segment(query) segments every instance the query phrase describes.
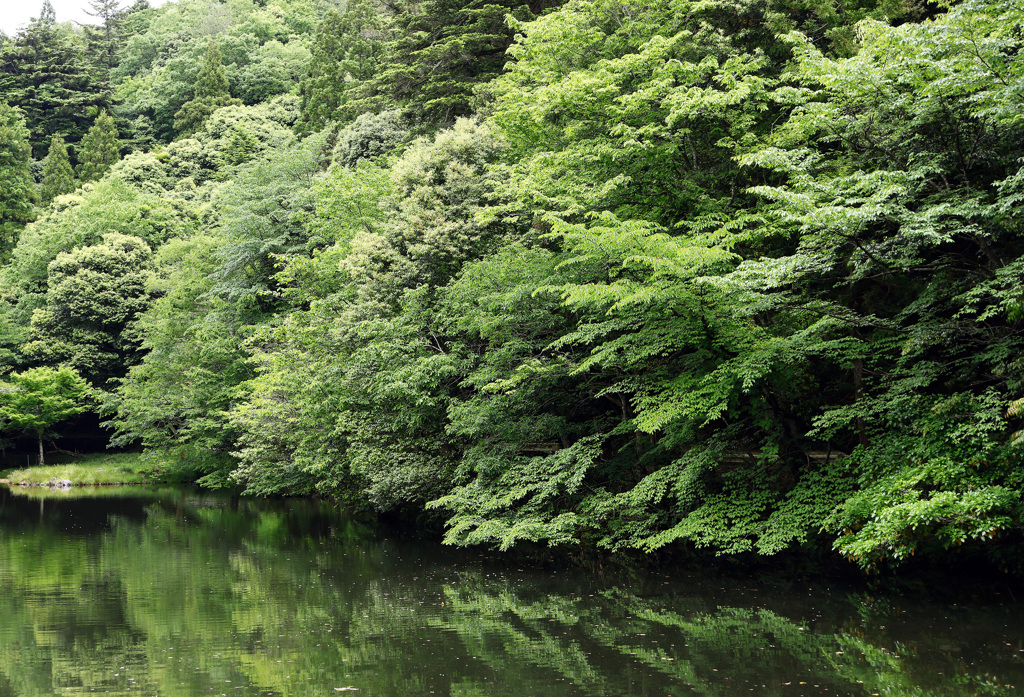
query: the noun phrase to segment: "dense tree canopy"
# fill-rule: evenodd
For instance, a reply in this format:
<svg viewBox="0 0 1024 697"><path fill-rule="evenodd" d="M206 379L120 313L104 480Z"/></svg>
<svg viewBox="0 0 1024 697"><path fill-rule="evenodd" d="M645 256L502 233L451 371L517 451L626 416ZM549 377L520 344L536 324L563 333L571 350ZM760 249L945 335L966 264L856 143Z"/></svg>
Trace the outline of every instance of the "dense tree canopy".
<svg viewBox="0 0 1024 697"><path fill-rule="evenodd" d="M4 89L51 151L41 172L43 210L36 209L27 131L16 108L0 106L0 152L10 152L0 200L16 244L0 269L0 371L69 364L105 390L104 408L115 444L169 451L188 473L210 486L241 484L252 494L324 493L353 508L413 518L452 544L510 548L540 544L621 557L703 551L721 555L834 554L871 570L917 558L979 560L1011 568L1024 530L1022 491L1024 264L1021 217L1024 68L1021 8L995 0L950 3L571 0L563 4L331 3L308 0L179 0L110 14L104 65L118 98L109 120L95 66L51 115L25 96L29 56L61 65L100 40L42 17L4 47ZM94 168L97 141L82 126L124 135L123 147ZM67 139L85 185L68 184L57 132Z"/></svg>
<svg viewBox="0 0 1024 697"><path fill-rule="evenodd" d="M231 97L227 78L222 65L222 55L216 39L210 39L197 79L193 99L185 103L175 115L175 128L178 133L186 136L191 135L200 128L216 109L226 106L239 105L240 101Z"/></svg>
<svg viewBox="0 0 1024 697"><path fill-rule="evenodd" d="M300 85L302 100L302 123L309 130L319 130L331 122L359 115L359 99L365 100L366 81L376 74L383 51L383 41L380 29L381 20L369 2L364 0L348 3L343 13L332 7L328 11L317 30L307 74Z"/></svg>

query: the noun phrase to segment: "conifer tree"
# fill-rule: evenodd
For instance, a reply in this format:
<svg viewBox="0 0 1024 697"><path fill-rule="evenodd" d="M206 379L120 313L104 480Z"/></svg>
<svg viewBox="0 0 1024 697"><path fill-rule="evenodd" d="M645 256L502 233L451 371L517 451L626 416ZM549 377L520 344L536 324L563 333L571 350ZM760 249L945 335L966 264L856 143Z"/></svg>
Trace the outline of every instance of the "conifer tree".
<svg viewBox="0 0 1024 697"><path fill-rule="evenodd" d="M197 80L194 99L184 104L174 117L176 131L182 135L189 135L198 131L213 112L224 106L240 105L241 101L231 97L229 85L223 65L221 52L215 38L211 38Z"/></svg>
<svg viewBox="0 0 1024 697"><path fill-rule="evenodd" d="M83 182L98 180L114 164L120 160L120 143L117 130L113 119L104 109L97 117L94 124L82 141L79 150L79 176Z"/></svg>
<svg viewBox="0 0 1024 697"><path fill-rule="evenodd" d="M107 85L109 81L109 73L117 64L117 52L121 44L121 39L117 23L120 13L119 6L121 0L90 0L91 11L86 10L87 14L99 20L99 26L83 26L87 57L93 66L94 79L98 85Z"/></svg>
<svg viewBox="0 0 1024 697"><path fill-rule="evenodd" d="M302 110L300 129L308 131L319 130L330 120L356 116L361 110L357 105L361 91L365 93L365 81L371 78L379 67L384 48L379 19L373 7L364 0L357 0L349 4L343 14L333 8L327 13L319 26L312 49L312 57L307 75L300 84L302 99Z"/></svg>
<svg viewBox="0 0 1024 697"><path fill-rule="evenodd" d="M43 203L48 203L56 197L70 192L75 189L75 182L74 173L69 161L68 153L63 139L59 134L55 134L52 138L43 173L41 198Z"/></svg>
<svg viewBox="0 0 1024 697"><path fill-rule="evenodd" d="M388 44L386 60L373 81L373 89L386 106L397 104L421 121L450 125L457 117L470 115L474 111L476 89L501 73L514 32L506 20L509 15L521 21L561 4L561 0L499 0L484 4L469 3L464 0L400 0L396 5L392 36Z"/></svg>
<svg viewBox="0 0 1024 697"><path fill-rule="evenodd" d="M240 127L233 132L228 142L224 147L221 156L226 163L232 165L237 165L249 161L260 148L260 141L246 129Z"/></svg>
<svg viewBox="0 0 1024 697"><path fill-rule="evenodd" d="M22 112L0 101L0 260L11 249L21 228L33 218L34 183L29 169L31 149L28 141L29 135Z"/></svg>
<svg viewBox="0 0 1024 697"><path fill-rule="evenodd" d="M30 133L30 143L38 155L45 152L53 133L60 133L71 142L79 141L89 127L89 114L108 106L111 96L109 89L96 82L81 49L69 35L57 25L55 12L49 0L44 0L40 15L17 34L13 41L0 47L0 92L10 105L20 108L24 113Z"/></svg>
<svg viewBox="0 0 1024 697"><path fill-rule="evenodd" d="M152 14L153 9L147 0L135 0L132 4L118 12L114 22L120 41L125 42L131 37L140 33L145 29Z"/></svg>

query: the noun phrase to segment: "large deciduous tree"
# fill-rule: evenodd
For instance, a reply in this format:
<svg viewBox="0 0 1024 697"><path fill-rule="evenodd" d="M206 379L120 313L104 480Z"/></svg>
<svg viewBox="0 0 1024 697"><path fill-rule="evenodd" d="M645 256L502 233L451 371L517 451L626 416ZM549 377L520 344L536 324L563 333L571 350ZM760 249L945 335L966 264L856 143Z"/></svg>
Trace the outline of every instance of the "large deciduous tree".
<svg viewBox="0 0 1024 697"><path fill-rule="evenodd" d="M76 249L69 253L61 253L49 264L45 308L36 310L32 318L33 339L25 347L25 352L37 360L52 364L70 364L96 384L107 385L111 379L123 376L137 357L138 341L125 330L147 306L149 297L146 287L146 266L152 251L142 239L115 233L107 233L100 244Z"/></svg>
<svg viewBox="0 0 1024 697"><path fill-rule="evenodd" d="M760 3L700 3L685 0L651 5L647 14L604 2L579 2L524 26L508 72L497 82L495 119L514 152L508 178L522 203L558 240L565 280L535 290L560 294L573 322L544 349L549 356L581 352L570 372L579 380L604 382L595 394L616 404L622 416L589 468L578 459L551 460L550 475L532 479L547 463L525 461L519 456L468 458L470 481L434 504L454 510L448 540L509 545L517 540L591 541L606 548L656 550L679 542L729 553L772 553L809 543L824 531L837 534L836 549L865 566L924 550L1016 532L1022 526L1019 456L1012 446L1021 348L1020 136L1020 37L1004 28L1020 23L1020 9L991 2L973 2L922 26L861 23L857 56L829 58L807 37L772 38ZM525 359L505 367L476 401L521 391L545 363Z"/></svg>
<svg viewBox="0 0 1024 697"><path fill-rule="evenodd" d="M963 3L933 22L894 27L869 21L858 26L860 51L849 59L830 59L804 38L793 36L801 93L786 91L795 109L769 142L742 158L743 163L784 175L784 182L755 188L767 200L765 230L790 242L788 253L746 265L747 277L769 290L780 330L788 324L787 345L809 347L823 364L841 369L821 382L831 386L811 424L815 436L855 448L845 464L860 481L824 523L836 536L835 549L866 567L948 547L970 547L1020 533L1022 517L1018 410L1013 406L1023 390L1019 358L1024 350L1024 247L1021 208L1024 180L1019 144L1024 135L1020 96L1024 90L1024 40L1008 28L1024 22L1021 6L986 0Z"/></svg>

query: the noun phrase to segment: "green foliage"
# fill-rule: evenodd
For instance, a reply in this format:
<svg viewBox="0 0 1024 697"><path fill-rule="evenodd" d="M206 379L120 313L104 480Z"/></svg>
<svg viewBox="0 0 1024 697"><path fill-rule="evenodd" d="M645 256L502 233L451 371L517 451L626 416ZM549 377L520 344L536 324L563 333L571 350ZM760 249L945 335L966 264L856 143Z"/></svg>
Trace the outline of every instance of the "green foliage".
<svg viewBox="0 0 1024 697"><path fill-rule="evenodd" d="M277 310L289 307L278 295L275 276L277 255L305 252L309 248L304 224L314 211L313 192L327 163L326 138L318 135L294 144L289 129L267 117L263 108L233 107L221 110L209 120L196 140L181 141L169 149L171 169L184 175L186 146L198 177L203 168L219 166L213 159L236 156L241 161L255 156L255 151L239 156L235 145L243 132L259 134L246 142L266 157L238 170L236 179L219 190L216 203L219 213L213 234L168 242L157 253L152 293L158 297L136 325L146 353L140 365L134 367L106 407L116 432L115 442L123 444L139 442L198 468L208 484L227 484L226 474L235 466L228 454L236 446L237 428L227 420L229 410L240 398L239 384L252 376L243 342Z"/></svg>
<svg viewBox="0 0 1024 697"><path fill-rule="evenodd" d="M173 188L169 167L166 161L167 157L159 157L154 154L133 152L113 165L110 170L110 178L128 185L131 189L149 194L161 195L166 193L169 188Z"/></svg>
<svg viewBox="0 0 1024 697"><path fill-rule="evenodd" d="M286 264L276 276L277 283L300 284L301 291L282 287L285 298L314 298L308 310L293 311L280 325L258 333L250 346L259 375L247 384L247 400L233 411L232 420L239 429L239 467L233 476L254 491L278 491L298 481L350 500L360 498L379 510L410 510L445 491L458 450L454 437L444 433L446 408L458 386L464 359L447 350L442 319L435 315L433 291L448 282L462 264L494 248L507 226L475 219L483 201L497 199L497 184L485 171L502 146L487 128L466 120L452 130L415 143L388 169L363 159L353 168L335 166L316 189L316 215L308 221L316 244L330 243L309 261L280 253L273 258Z"/></svg>
<svg viewBox="0 0 1024 697"><path fill-rule="evenodd" d="M126 41L118 66L111 73L121 103L118 109L126 130L122 130L126 140L142 143L169 142L181 131L175 127L175 115L194 98L199 74L207 58L209 40L215 36L222 58L222 69L232 94L249 106L294 91L297 80L305 73L310 53L307 45L315 31L318 14L323 12L327 3L303 0L236 0L228 4L210 0L178 0L172 4L147 11L144 29ZM189 108L194 117L202 116L204 107L202 102Z"/></svg>
<svg viewBox="0 0 1024 697"><path fill-rule="evenodd" d="M176 132L184 136L192 135L201 128L206 121L217 109L227 106L240 105L241 101L231 97L228 81L223 67L221 50L215 38L211 37L198 74L193 99L185 103L174 116L174 125Z"/></svg>
<svg viewBox="0 0 1024 697"><path fill-rule="evenodd" d="M421 139L410 146L394 164L391 175L393 191L397 197L397 218L381 231L385 247L377 264L392 263L390 283L412 286L441 287L454 277L465 262L482 257L506 241L510 228L501 222L481 216L486 207L499 204L502 200L501 183L491 166L502 155L504 144L488 125L461 118L452 128L441 132L432 139ZM387 255L394 258L385 262Z"/></svg>
<svg viewBox="0 0 1024 697"><path fill-rule="evenodd" d="M101 111L97 117L94 124L82 140L78 151L79 167L79 178L84 182L92 181L101 178L121 157L121 145L113 118L105 111Z"/></svg>
<svg viewBox="0 0 1024 697"><path fill-rule="evenodd" d="M70 193L75 190L76 184L73 170L69 162L67 149L61 136L59 134L52 137L43 172L43 180L41 184L41 198L43 203L48 203L58 196Z"/></svg>
<svg viewBox="0 0 1024 697"><path fill-rule="evenodd" d="M221 200L223 209L220 221L222 245L220 253L223 263L217 275L220 282L216 291L239 306L240 310L268 311L274 307L273 284L277 256L305 251L308 234L304 224L314 208L313 188L327 164L326 138L322 134L278 149L269 157L242 171L225 191Z"/></svg>
<svg viewBox="0 0 1024 697"><path fill-rule="evenodd" d="M522 20L557 4L542 2L526 3L513 0L476 5L450 0L429 0L425 2L395 2L383 63L372 81L372 88L385 106L399 105L424 124L451 125L457 118L471 115L479 99L474 92L500 73L505 63L505 52L513 41L513 30L505 20L509 16Z"/></svg>
<svg viewBox="0 0 1024 697"><path fill-rule="evenodd" d="M109 104L111 96L108 89L95 81L77 38L70 34L65 27L57 24L52 8L47 0L39 17L28 24L10 41L0 46L0 92L8 103L21 109L25 115L33 149L41 154L46 148L52 135L60 133L70 142L79 142L97 112Z"/></svg>
<svg viewBox="0 0 1024 697"><path fill-rule="evenodd" d="M234 435L226 425L226 411L234 401L237 384L251 375L238 344L245 338L230 306L210 293L213 271L217 268L216 249L218 240L207 236L196 236L190 239L170 241L157 252L149 292L157 297L139 318L136 327L144 354L139 364L131 367L116 394L108 396L103 408L115 430L114 445L140 444L202 474L215 474L228 466L226 449Z"/></svg>
<svg viewBox="0 0 1024 697"><path fill-rule="evenodd" d="M138 341L125 331L147 305L149 298L146 288L147 267L151 250L142 239L114 233L104 234L100 244L77 248L69 253L61 253L49 264L45 307L34 311L32 317L32 338L23 348L26 354L41 363L71 365L95 384L109 386L111 380L122 376L135 359Z"/></svg>
<svg viewBox="0 0 1024 697"><path fill-rule="evenodd" d="M0 261L5 258L14 244L20 229L33 218L34 187L29 167L30 154L29 135L22 112L0 101Z"/></svg>
<svg viewBox="0 0 1024 697"><path fill-rule="evenodd" d="M0 430L26 432L36 436L39 446L39 465L44 465L43 446L43 435L54 425L89 410L92 393L90 386L74 369L66 366L58 368L42 367L11 374L4 382L0 382Z"/></svg>
<svg viewBox="0 0 1024 697"><path fill-rule="evenodd" d="M387 8L280 0L181 0L156 9L103 17L117 48L104 59L119 95L118 124L133 147L181 138L125 159L95 155L100 132L117 135L105 113L76 149L87 184L75 193L54 184L62 157L56 138L42 176L49 209L24 229L0 274L0 367L69 362L110 389L105 406L118 444L140 443L205 475L207 484L242 483L252 494L326 492L354 506L446 518L450 544L574 544L581 555L697 548L731 555L834 551L872 569L917 556L983 553L1000 562L1024 523L1020 476L1024 277L1022 139L1021 9L991 0L971 0L943 11L916 3L658 0L629 6L607 0L467 6L445 0ZM12 232L32 216L28 153L17 110L6 108L10 148ZM81 45L83 38L43 17L4 51L41 37L53 56ZM0 69L20 76L13 58Z"/></svg>
<svg viewBox="0 0 1024 697"><path fill-rule="evenodd" d="M250 62L236 72L234 76L235 93L246 105L255 105L269 100L279 95L292 93L299 84L311 60L311 53L307 47L296 41L285 43L274 40L260 45L250 56Z"/></svg>
<svg viewBox="0 0 1024 697"><path fill-rule="evenodd" d="M355 167L360 160L365 159L372 160L391 153L399 147L409 136L409 126L397 111L386 111L378 114L366 113L362 114L338 133L332 159L334 163L346 167Z"/></svg>
<svg viewBox="0 0 1024 697"><path fill-rule="evenodd" d="M636 432L636 460L608 456L580 480L595 493L562 500L539 517L526 505L520 517L507 514L530 480L525 474L501 479L509 466L480 460L472 484L437 503L454 509L452 541L514 541L517 530L545 531L543 525L580 516L569 536L553 528L551 541L582 540L596 527L598 546L651 550L682 541L728 553L771 553L814 541L833 510L851 507L843 520L892 515L892 522L869 524L837 548L868 563L897 555L885 537L900 525L976 537L1019 527L1019 483L1002 470L968 496L966 475L931 483L908 522L891 486L855 482L858 459L838 465L809 458L882 438L915 439L928 421L916 393L921 389L962 390L974 369L998 376L999 393L1015 385L1009 356L1018 355L1016 326L1007 326L1015 268L1017 222L1003 216L1009 205L980 194L994 177L1015 173L1013 118L991 110L984 81L972 75L982 64L1002 65L1004 58L949 62L961 47L945 45L943 22L1002 56L1009 50L1004 41L984 42L976 25L992 27L967 11L926 25L890 29L867 24L858 56L831 60L796 38L800 77L779 74L779 47L745 54L750 42L765 46L763 35L709 30L732 21L720 6L677 4L665 19L618 25L594 5L579 3L522 27L525 39L512 50L518 61L498 83L495 119L518 157L507 173L524 207L542 212L576 278L539 287L559 294L578 319L547 350L585 349L572 373L606 381L603 394L617 395L625 418L617 433ZM790 187L750 187L777 203L765 213L735 188L771 168L789 175ZM891 459L900 491L908 476L899 463L963 461L932 442L930 451ZM996 444L1006 437L1005 403L996 402L984 430ZM973 172L952 149L960 141L978 148ZM941 89L942 102L921 100L921 78ZM844 386L830 370L837 363L853 373ZM969 74L964 93L944 75ZM771 143L760 144L770 122L781 119ZM963 411L978 419L984 402L968 402ZM776 243L790 234L800 240L797 247ZM886 283L885 304L870 288ZM973 437L968 452L989 448ZM999 118L995 128L970 120ZM946 47L920 54L929 41ZM531 362L517 369L532 377Z"/></svg>
<svg viewBox="0 0 1024 697"><path fill-rule="evenodd" d="M85 58L92 64L92 75L94 84L104 91L108 91L110 72L117 64L119 51L123 42L120 29L120 0L90 0L90 10L85 11L99 22L98 26L83 25L82 29Z"/></svg>
<svg viewBox="0 0 1024 697"><path fill-rule="evenodd" d="M1019 470L1020 455L1012 444L1006 443L1005 403L993 389L979 395L960 394L941 399L915 398L913 408L915 436L909 446L905 430L881 434L871 446L852 453L852 471L859 475L859 488L825 520L826 529L839 535L835 542L836 550L865 568L877 570L886 563L897 563L921 551L933 555L964 546L967 551L1016 530L1024 510L1021 499L1023 479Z"/></svg>
<svg viewBox="0 0 1024 697"><path fill-rule="evenodd" d="M831 61L795 36L803 94L786 96L797 108L770 145L745 157L745 162L785 173L787 184L756 189L773 203L767 214L777 230L794 237L801 262L784 282L798 302L808 303L811 289L830 300L820 308L840 320L833 330L852 337L853 399L825 407L814 419L815 432L829 436L855 428L861 448L852 463L861 474L859 489L829 520L828 530L848 533L836 541L836 548L866 566L904 559L918 550L993 538L1020 525L1020 483L1012 468L1019 456L1004 445L1014 428L1007 418L1007 399L1019 393L1014 357L1019 351L1016 280L1020 271L1019 222L1011 210L1020 163L1012 143L1021 126L1019 116L1005 111L1006 86L1022 79L1013 43L1000 28L1014 20L1016 10L977 3L957 8L935 22L891 28L868 22L860 26L861 51L852 58ZM776 273L773 263L749 268L765 278ZM976 473L970 462L1000 463ZM964 40L973 46L970 58L963 58ZM981 385L972 376L990 375Z"/></svg>
<svg viewBox="0 0 1024 697"><path fill-rule="evenodd" d="M383 51L381 21L372 5L365 0L355 0L346 4L343 12L331 7L320 23L312 45L308 70L299 87L302 98L302 115L299 126L306 132L323 129L331 121L348 119L358 114L358 104L366 89L366 82L377 72Z"/></svg>
<svg viewBox="0 0 1024 697"><path fill-rule="evenodd" d="M47 267L60 253L99 243L104 234L112 232L140 238L153 247L175 237L186 236L194 229L195 217L182 208L180 200L162 198L154 194L137 190L120 179L108 178L82 188L74 195L58 198L55 205L22 233L9 265L0 269L5 295L21 300L46 292Z"/></svg>

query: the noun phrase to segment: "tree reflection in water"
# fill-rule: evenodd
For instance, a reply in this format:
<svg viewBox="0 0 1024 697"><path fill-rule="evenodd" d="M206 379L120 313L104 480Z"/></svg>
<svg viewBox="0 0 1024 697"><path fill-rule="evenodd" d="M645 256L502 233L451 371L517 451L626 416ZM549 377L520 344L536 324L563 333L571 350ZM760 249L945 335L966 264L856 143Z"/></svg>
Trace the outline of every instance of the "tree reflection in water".
<svg viewBox="0 0 1024 697"><path fill-rule="evenodd" d="M1024 681L1020 640L1009 628L1024 626L1019 610L994 607L953 608L801 587L657 577L614 583L579 574L502 569L434 546L389 539L319 503L255 501L170 488L93 491L0 493L0 697L107 693L192 697L205 694L334 695L337 688L356 687L359 695L516 695L858 695L1012 695Z"/></svg>

